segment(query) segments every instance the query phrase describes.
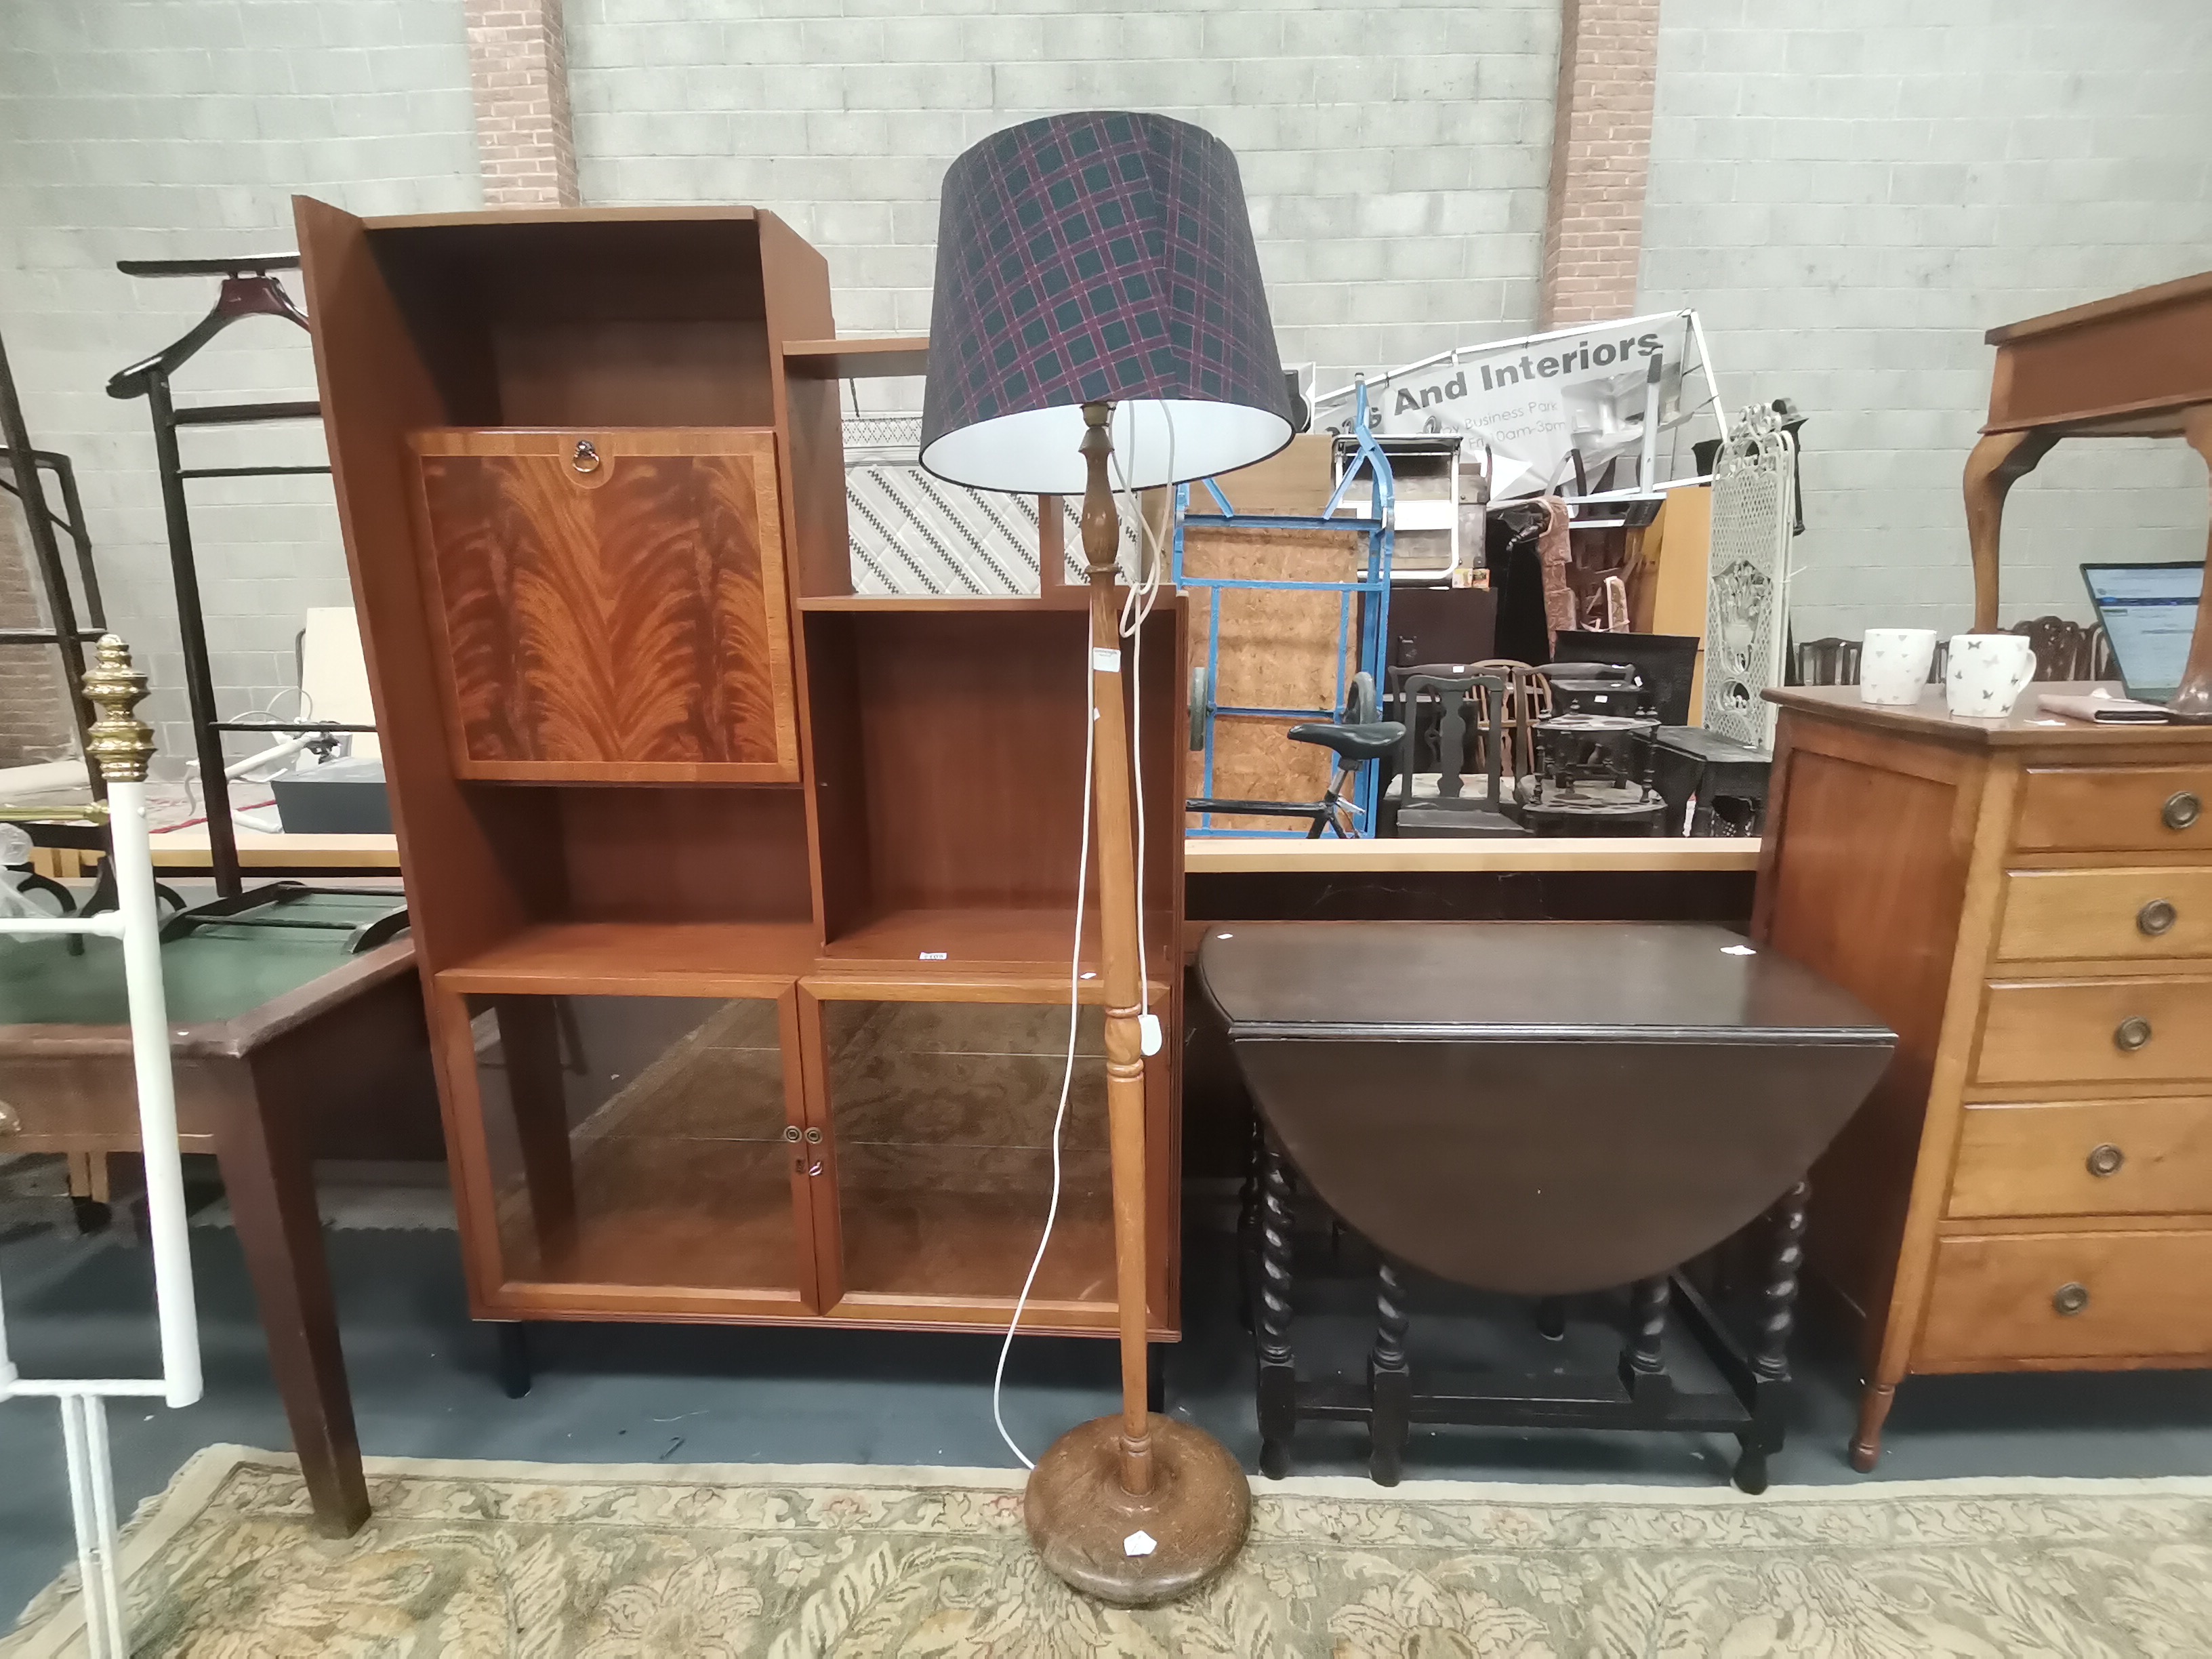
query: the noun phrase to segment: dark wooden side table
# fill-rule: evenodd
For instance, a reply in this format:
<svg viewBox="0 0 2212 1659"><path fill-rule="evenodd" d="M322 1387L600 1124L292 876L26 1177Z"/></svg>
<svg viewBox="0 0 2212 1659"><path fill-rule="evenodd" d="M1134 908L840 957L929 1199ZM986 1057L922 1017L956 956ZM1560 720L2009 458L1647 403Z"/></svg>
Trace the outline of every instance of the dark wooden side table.
<svg viewBox="0 0 2212 1659"><path fill-rule="evenodd" d="M357 1529L370 1512L310 1166L313 1154L436 1156L439 1147L434 1085L412 941L403 939L352 957L344 931L232 924L207 926L164 944L180 1148L217 1157L319 1530L340 1536ZM70 956L62 939L0 945L0 1152L134 1152L140 1140L119 961L112 941L90 941L83 955ZM366 919L389 908L389 901L331 896L301 902L329 917Z"/></svg>
<svg viewBox="0 0 2212 1659"><path fill-rule="evenodd" d="M1263 1124L1252 1218L1258 1239L1255 1304L1263 1473L1281 1475L1299 1418L1363 1419L1370 1424L1376 1480L1395 1481L1410 1422L1734 1431L1743 1443L1736 1483L1757 1492L1780 1439L1808 1170L1888 1063L1895 1036L1854 998L1788 959L1721 928L1696 924L1279 922L1222 925L1203 940L1198 968ZM1616 1376L1488 1377L1417 1390L1406 1351L1405 1267L1481 1290L1547 1299L1632 1285L1632 1326ZM1291 1344L1290 1182L1292 1172L1379 1253L1378 1329L1365 1387L1297 1381ZM1742 1333L1679 1269L1771 1212L1772 1230L1751 1330ZM1727 1392L1686 1392L1666 1372L1662 1346L1674 1309L1727 1381Z"/></svg>

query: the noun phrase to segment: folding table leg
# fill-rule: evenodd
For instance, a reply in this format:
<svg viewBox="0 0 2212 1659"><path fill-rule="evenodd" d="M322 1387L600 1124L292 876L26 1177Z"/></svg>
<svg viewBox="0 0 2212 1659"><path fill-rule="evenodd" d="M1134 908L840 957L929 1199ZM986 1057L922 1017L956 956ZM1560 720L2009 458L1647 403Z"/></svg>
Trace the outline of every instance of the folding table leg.
<svg viewBox="0 0 2212 1659"><path fill-rule="evenodd" d="M1289 1335L1293 1268L1288 1166L1279 1146L1269 1136L1265 1151L1261 1199L1257 1395L1261 1474L1278 1480L1288 1473L1290 1443L1296 1420L1295 1370Z"/></svg>
<svg viewBox="0 0 2212 1659"><path fill-rule="evenodd" d="M1377 1277L1377 1330L1369 1362L1371 1478L1379 1485L1389 1486L1399 1483L1408 1430L1412 1390L1405 1341L1408 1324L1403 1282L1399 1269L1387 1256L1379 1261Z"/></svg>
<svg viewBox="0 0 2212 1659"><path fill-rule="evenodd" d="M1790 1379L1787 1347L1793 1331L1810 1185L1801 1179L1772 1211L1772 1237L1753 1356L1752 1425L1738 1437L1742 1450L1732 1478L1740 1489L1753 1495L1763 1492L1768 1484L1767 1459L1783 1445Z"/></svg>

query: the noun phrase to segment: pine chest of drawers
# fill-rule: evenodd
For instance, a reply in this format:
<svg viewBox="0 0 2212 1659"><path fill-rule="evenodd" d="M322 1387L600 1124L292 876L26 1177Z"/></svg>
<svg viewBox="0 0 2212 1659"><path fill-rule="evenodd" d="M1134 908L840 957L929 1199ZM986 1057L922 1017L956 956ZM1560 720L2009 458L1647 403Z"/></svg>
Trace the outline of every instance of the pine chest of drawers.
<svg viewBox="0 0 2212 1659"><path fill-rule="evenodd" d="M1849 686L1771 692L1781 708L1753 933L1857 994L1900 1033L1898 1053L1881 1084L1814 1172L1808 1256L1813 1283L1858 1324L1866 1383L1852 1458L1870 1468L1897 1385L1907 1376L1937 1372L2191 1366L2212 1364L2212 726L2094 726L2039 714L2033 687L2008 721L1953 720L1936 690L1917 708L1872 708Z"/></svg>

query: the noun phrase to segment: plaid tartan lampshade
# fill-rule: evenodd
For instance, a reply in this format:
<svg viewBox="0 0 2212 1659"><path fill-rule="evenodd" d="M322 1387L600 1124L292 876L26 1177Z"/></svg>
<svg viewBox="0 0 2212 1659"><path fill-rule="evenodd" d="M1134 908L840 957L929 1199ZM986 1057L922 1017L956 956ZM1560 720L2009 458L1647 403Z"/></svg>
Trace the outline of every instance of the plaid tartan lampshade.
<svg viewBox="0 0 2212 1659"><path fill-rule="evenodd" d="M1268 457L1290 441L1291 415L1235 157L1225 144L1198 127L1157 115L1106 112L1056 115L1018 125L988 137L953 161L943 190L921 456L926 469L956 483L1015 492L1080 495L1085 484L1081 404L1111 401L1114 453L1127 486L1139 489L1214 476Z"/></svg>

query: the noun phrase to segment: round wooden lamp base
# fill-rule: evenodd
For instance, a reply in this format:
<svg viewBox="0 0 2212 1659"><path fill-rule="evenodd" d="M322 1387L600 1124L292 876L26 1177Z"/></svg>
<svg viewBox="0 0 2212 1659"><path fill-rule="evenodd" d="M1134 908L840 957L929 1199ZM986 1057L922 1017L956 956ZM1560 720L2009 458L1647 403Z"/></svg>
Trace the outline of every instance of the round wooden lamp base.
<svg viewBox="0 0 2212 1659"><path fill-rule="evenodd" d="M1082 1593L1115 1607L1151 1607L1174 1600L1203 1585L1234 1559L1244 1540L1249 1521L1250 1491L1243 1468L1216 1439L1192 1425L1154 1414L1149 1419L1153 1475L1151 1492L1138 1497L1124 1491L1121 1474L1121 1416L1088 1421L1064 1435L1044 1453L1027 1480L1024 1513L1031 1540L1048 1569ZM1147 1553L1139 1532L1153 1541Z"/></svg>

